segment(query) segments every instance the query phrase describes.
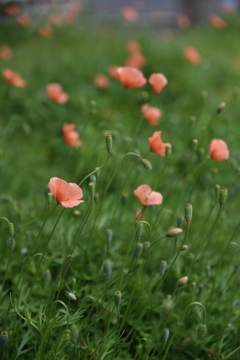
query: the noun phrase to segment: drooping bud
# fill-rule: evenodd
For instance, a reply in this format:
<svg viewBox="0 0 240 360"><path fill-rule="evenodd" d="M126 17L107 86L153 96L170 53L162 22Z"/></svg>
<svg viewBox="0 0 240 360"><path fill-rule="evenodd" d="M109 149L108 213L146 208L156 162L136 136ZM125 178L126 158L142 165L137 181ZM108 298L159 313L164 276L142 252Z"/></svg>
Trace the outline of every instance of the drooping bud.
<svg viewBox="0 0 240 360"><path fill-rule="evenodd" d="M207 328L205 324L199 324L196 331L197 335L197 338L200 340L204 338L207 332Z"/></svg>
<svg viewBox="0 0 240 360"><path fill-rule="evenodd" d="M89 176L89 183L91 183L92 182L95 186L96 188L96 176L93 174Z"/></svg>
<svg viewBox="0 0 240 360"><path fill-rule="evenodd" d="M106 144L107 150L109 154L112 152L112 135L110 134L106 134Z"/></svg>
<svg viewBox="0 0 240 360"><path fill-rule="evenodd" d="M13 239L14 233L14 224L11 222L9 222L8 225L10 234Z"/></svg>
<svg viewBox="0 0 240 360"><path fill-rule="evenodd" d="M227 189L221 189L220 191L219 202L221 207L225 204L227 197L228 192Z"/></svg>
<svg viewBox="0 0 240 360"><path fill-rule="evenodd" d="M48 204L49 208L52 202L53 196L51 193L50 193L48 193Z"/></svg>
<svg viewBox="0 0 240 360"><path fill-rule="evenodd" d="M150 247L150 242L147 241L143 243L143 246L142 255L145 256L147 255L149 247Z"/></svg>
<svg viewBox="0 0 240 360"><path fill-rule="evenodd" d="M140 242L139 241L136 245L135 252L135 258L138 259L141 255L143 247L143 244Z"/></svg>
<svg viewBox="0 0 240 360"><path fill-rule="evenodd" d="M45 283L49 283L51 280L51 273L49 269L47 269L44 271L43 278Z"/></svg>
<svg viewBox="0 0 240 360"><path fill-rule="evenodd" d="M8 341L8 333L6 331L2 331L0 335L0 346L3 350L6 346Z"/></svg>
<svg viewBox="0 0 240 360"><path fill-rule="evenodd" d="M182 214L178 216L177 223L177 228L182 228L184 220L184 214L183 216Z"/></svg>
<svg viewBox="0 0 240 360"><path fill-rule="evenodd" d="M167 233L166 236L170 238L175 237L181 234L183 230L180 228L174 228L170 229Z"/></svg>
<svg viewBox="0 0 240 360"><path fill-rule="evenodd" d="M77 299L77 297L72 293L66 291L66 292L68 296L71 300L76 301Z"/></svg>
<svg viewBox="0 0 240 360"><path fill-rule="evenodd" d="M205 272L207 277L210 277L211 273L211 266L210 265L206 265L205 268Z"/></svg>
<svg viewBox="0 0 240 360"><path fill-rule="evenodd" d="M140 221L136 221L136 236L138 241L140 238L141 238L143 230L143 223Z"/></svg>
<svg viewBox="0 0 240 360"><path fill-rule="evenodd" d="M118 307L120 306L121 300L121 292L120 291L116 291L114 295L115 306Z"/></svg>
<svg viewBox="0 0 240 360"><path fill-rule="evenodd" d="M216 201L219 201L220 193L220 186L221 185L217 184L215 186L215 197Z"/></svg>
<svg viewBox="0 0 240 360"><path fill-rule="evenodd" d="M107 229L106 232L106 240L107 246L109 246L112 240L112 230L111 229Z"/></svg>
<svg viewBox="0 0 240 360"><path fill-rule="evenodd" d="M93 182L90 182L88 185L89 193L92 200L94 199L95 191L95 186Z"/></svg>
<svg viewBox="0 0 240 360"><path fill-rule="evenodd" d="M216 113L217 111L217 114L221 112L222 112L226 105L226 103L225 102L221 102L218 107Z"/></svg>
<svg viewBox="0 0 240 360"><path fill-rule="evenodd" d="M165 328L164 331L163 338L164 336L164 342L167 343L169 336L169 329Z"/></svg>
<svg viewBox="0 0 240 360"><path fill-rule="evenodd" d="M187 222L188 225L190 225L192 218L192 204L189 203L185 205L185 218Z"/></svg>
<svg viewBox="0 0 240 360"><path fill-rule="evenodd" d="M160 273L161 277L163 277L165 273L167 265L167 262L164 260L162 260L160 266Z"/></svg>
<svg viewBox="0 0 240 360"><path fill-rule="evenodd" d="M111 260L109 259L105 259L103 263L103 267L104 281L105 282L110 278L111 272Z"/></svg>
<svg viewBox="0 0 240 360"><path fill-rule="evenodd" d="M188 278L186 275L185 277L184 277L180 279L179 279L178 283L178 287L182 287L185 286L186 282L187 284Z"/></svg>
<svg viewBox="0 0 240 360"><path fill-rule="evenodd" d="M150 161L146 159L142 159L141 162L143 167L148 170L152 170L152 165Z"/></svg>
<svg viewBox="0 0 240 360"><path fill-rule="evenodd" d="M98 204L99 202L99 194L97 193L96 192L94 198L95 204Z"/></svg>
<svg viewBox="0 0 240 360"><path fill-rule="evenodd" d="M172 147L171 146L170 144L167 144L165 148L165 153L167 158L168 158L171 152Z"/></svg>
<svg viewBox="0 0 240 360"><path fill-rule="evenodd" d="M13 250L14 250L16 243L14 239L15 238L9 238L7 241L7 248L12 251Z"/></svg>

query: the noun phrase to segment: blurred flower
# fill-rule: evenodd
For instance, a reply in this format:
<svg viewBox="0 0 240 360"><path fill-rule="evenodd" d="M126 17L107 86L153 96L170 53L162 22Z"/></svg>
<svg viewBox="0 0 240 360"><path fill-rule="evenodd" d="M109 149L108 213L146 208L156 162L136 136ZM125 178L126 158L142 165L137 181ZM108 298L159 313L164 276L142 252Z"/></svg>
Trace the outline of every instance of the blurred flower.
<svg viewBox="0 0 240 360"><path fill-rule="evenodd" d="M155 127L160 119L162 115L161 110L155 107L149 106L149 104L143 104L141 108L141 110L143 113L144 118L146 119L151 126Z"/></svg>
<svg viewBox="0 0 240 360"><path fill-rule="evenodd" d="M97 74L94 78L94 82L96 86L100 89L106 89L109 85L109 81L107 77L103 74Z"/></svg>
<svg viewBox="0 0 240 360"><path fill-rule="evenodd" d="M188 338L183 339L180 345L183 346L193 338L190 337L186 337Z"/></svg>
<svg viewBox="0 0 240 360"><path fill-rule="evenodd" d="M53 177L48 184L48 187L53 196L55 197L56 201L66 208L71 208L78 205L85 201L81 200L80 200L83 196L82 190L77 184L73 183L69 183L59 178L55 177Z"/></svg>
<svg viewBox="0 0 240 360"><path fill-rule="evenodd" d="M209 17L209 21L212 26L219 29L225 28L227 26L227 22L220 17L216 15L210 15Z"/></svg>
<svg viewBox="0 0 240 360"><path fill-rule="evenodd" d="M67 93L63 92L62 86L60 84L56 83L52 83L48 85L47 85L46 89L47 93L49 99L55 102L60 104L64 104L68 101L69 97Z"/></svg>
<svg viewBox="0 0 240 360"><path fill-rule="evenodd" d="M4 79L9 83L15 86L15 87L22 88L26 86L26 81L23 79L22 78L18 72L15 72L9 69L4 69L2 72Z"/></svg>
<svg viewBox="0 0 240 360"><path fill-rule="evenodd" d="M218 161L227 160L229 157L229 151L226 142L220 139L213 139L210 144L209 156L213 159Z"/></svg>
<svg viewBox="0 0 240 360"><path fill-rule="evenodd" d="M140 68L146 64L146 60L144 56L144 55L139 52L133 52L129 58L125 61L125 64L127 67Z"/></svg>
<svg viewBox="0 0 240 360"><path fill-rule="evenodd" d="M127 21L132 23L137 21L138 17L138 13L134 8L130 7L123 7L121 10L122 17Z"/></svg>
<svg viewBox="0 0 240 360"><path fill-rule="evenodd" d="M196 48L192 47L186 47L184 50L184 56L187 61L193 64L199 64L201 61L201 57L198 52Z"/></svg>
<svg viewBox="0 0 240 360"><path fill-rule="evenodd" d="M158 205L162 203L163 199L162 195L158 192L152 191L151 187L148 187L150 186L144 184L144 185L139 186L135 191L134 189L134 195L136 195L139 199L140 202L144 205Z"/></svg>
<svg viewBox="0 0 240 360"><path fill-rule="evenodd" d="M148 81L152 86L153 87L153 91L155 94L159 94L162 90L168 83L168 81L166 77L161 73L155 73L151 75Z"/></svg>
<svg viewBox="0 0 240 360"><path fill-rule="evenodd" d="M117 71L119 75L119 79L126 88L138 88L142 87L146 84L147 80L144 77L141 71L135 68L127 67L119 67L117 70Z"/></svg>
<svg viewBox="0 0 240 360"><path fill-rule="evenodd" d="M4 12L8 15L10 16L14 16L20 11L20 7L15 4L10 4L12 5L9 5L4 8Z"/></svg>
<svg viewBox="0 0 240 360"><path fill-rule="evenodd" d="M156 131L158 132L154 132L153 136L152 136L148 138L150 147L150 151L160 155L164 157L166 156L166 146L168 145L172 146L171 145L170 143L163 143L161 137L162 132L160 131Z"/></svg>
<svg viewBox="0 0 240 360"><path fill-rule="evenodd" d="M79 133L75 130L76 126L76 125L72 123L73 124L64 124L62 128L62 135L65 142L69 145L73 147L79 147L82 143L79 139Z"/></svg>
<svg viewBox="0 0 240 360"><path fill-rule="evenodd" d="M76 2L71 2L67 5L68 9L71 13L79 13L81 10L82 6L80 2L74 1Z"/></svg>
<svg viewBox="0 0 240 360"><path fill-rule="evenodd" d="M137 41L133 40L128 40L130 41L127 41L126 45L126 49L127 49L129 53L141 52L141 46Z"/></svg>
<svg viewBox="0 0 240 360"><path fill-rule="evenodd" d="M213 348L211 348L213 347L209 348L208 356L212 357L216 357L216 354L213 352Z"/></svg>
<svg viewBox="0 0 240 360"><path fill-rule="evenodd" d="M46 24L46 25L41 26L39 29L39 34L44 38L49 39L53 37L53 29L50 27L52 26L50 26Z"/></svg>
<svg viewBox="0 0 240 360"><path fill-rule="evenodd" d="M12 54L13 54L11 49L7 46L4 45L0 47L0 59L3 60L8 60L12 58Z"/></svg>
<svg viewBox="0 0 240 360"><path fill-rule="evenodd" d="M21 15L17 18L18 25L19 24L21 26L25 27L29 25L31 21L31 19L29 15L27 14L23 14Z"/></svg>
<svg viewBox="0 0 240 360"><path fill-rule="evenodd" d="M113 65L109 67L108 70L108 74L114 79L118 80L119 79L118 70L117 72L118 66Z"/></svg>
<svg viewBox="0 0 240 360"><path fill-rule="evenodd" d="M62 25L64 21L64 19L62 15L60 14L53 14L48 17L49 22L53 24L54 25Z"/></svg>
<svg viewBox="0 0 240 360"><path fill-rule="evenodd" d="M143 214L141 209L137 209L136 212L136 220L138 221L143 220Z"/></svg>
<svg viewBox="0 0 240 360"><path fill-rule="evenodd" d="M235 10L231 7L226 4L222 4L221 8L222 8L223 13L225 13L227 15L231 15L235 13Z"/></svg>
<svg viewBox="0 0 240 360"><path fill-rule="evenodd" d="M179 15L177 18L177 23L180 28L189 28L191 25L191 21L189 17L185 15Z"/></svg>

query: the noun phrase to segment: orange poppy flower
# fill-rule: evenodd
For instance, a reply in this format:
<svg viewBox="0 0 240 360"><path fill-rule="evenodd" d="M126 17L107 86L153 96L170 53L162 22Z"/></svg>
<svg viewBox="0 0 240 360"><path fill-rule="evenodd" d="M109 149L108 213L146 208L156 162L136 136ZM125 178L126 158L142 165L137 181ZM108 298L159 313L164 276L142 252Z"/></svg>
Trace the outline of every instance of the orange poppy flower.
<svg viewBox="0 0 240 360"><path fill-rule="evenodd" d="M5 13L10 16L15 16L20 10L19 6L16 5L16 4L13 4L6 6L4 10Z"/></svg>
<svg viewBox="0 0 240 360"><path fill-rule="evenodd" d="M58 26L63 24L64 20L63 16L60 14L53 14L48 17L49 22L53 24L54 25L58 25Z"/></svg>
<svg viewBox="0 0 240 360"><path fill-rule="evenodd" d="M52 26L50 26L46 24L46 25L41 26L39 29L39 33L43 38L50 39L53 37L53 29L50 27Z"/></svg>
<svg viewBox="0 0 240 360"><path fill-rule="evenodd" d="M4 79L9 83L16 87L21 88L25 87L26 85L26 81L23 79L22 78L19 73L13 71L9 69L4 69L2 72Z"/></svg>
<svg viewBox="0 0 240 360"><path fill-rule="evenodd" d="M68 101L69 97L67 93L63 92L62 86L60 84L56 83L52 83L48 85L47 85L46 89L47 93L49 99L55 102L60 104L64 104Z"/></svg>
<svg viewBox="0 0 240 360"><path fill-rule="evenodd" d="M53 177L48 184L48 187L50 191L58 203L60 203L63 207L67 208L71 208L78 205L85 201L81 200L80 200L83 196L82 190L77 184L73 183L69 183L59 178L55 177Z"/></svg>
<svg viewBox="0 0 240 360"><path fill-rule="evenodd" d="M140 186L135 190L134 191L134 195L138 196L140 202L144 205L157 205L161 204L163 200L163 196L158 192L152 191L151 187L145 184Z"/></svg>
<svg viewBox="0 0 240 360"><path fill-rule="evenodd" d="M179 15L177 18L177 23L180 28L189 28L191 25L191 21L189 17L185 15Z"/></svg>
<svg viewBox="0 0 240 360"><path fill-rule="evenodd" d="M209 155L212 159L220 161L225 160L227 160L229 157L229 151L226 142L220 139L213 139L210 144Z"/></svg>
<svg viewBox="0 0 240 360"><path fill-rule="evenodd" d="M73 124L64 124L62 128L62 135L65 142L72 147L77 147L81 146L82 143L79 139L79 134L76 130L76 125L72 123Z"/></svg>
<svg viewBox="0 0 240 360"><path fill-rule="evenodd" d="M0 59L3 60L8 60L12 58L12 50L7 46L4 45L0 47Z"/></svg>
<svg viewBox="0 0 240 360"><path fill-rule="evenodd" d="M137 52L137 53L141 52L141 48L140 44L136 41L134 40L131 40L127 41L126 45L126 49L127 49L129 53L133 53Z"/></svg>
<svg viewBox="0 0 240 360"><path fill-rule="evenodd" d="M168 83L168 81L166 77L161 73L155 73L151 75L149 79L149 83L151 84L153 88L153 92L156 94L159 94L162 90Z"/></svg>
<svg viewBox="0 0 240 360"><path fill-rule="evenodd" d="M113 65L109 67L108 70L108 74L114 79L118 80L119 79L118 70L117 72L118 66Z"/></svg>
<svg viewBox="0 0 240 360"><path fill-rule="evenodd" d="M17 18L17 20L18 24L24 27L28 26L30 24L31 20L30 16L27 14L23 14Z"/></svg>
<svg viewBox="0 0 240 360"><path fill-rule="evenodd" d="M214 27L220 29L225 28L227 26L227 22L225 20L220 17L216 15L210 15L209 20L210 24Z"/></svg>
<svg viewBox="0 0 240 360"><path fill-rule="evenodd" d="M103 74L97 74L94 78L94 82L96 86L100 89L106 89L109 85L109 81L107 77Z"/></svg>
<svg viewBox="0 0 240 360"><path fill-rule="evenodd" d="M196 48L192 47L186 47L184 50L184 56L187 61L193 64L199 64L201 61L201 57Z"/></svg>
<svg viewBox="0 0 240 360"><path fill-rule="evenodd" d="M231 15L235 13L235 10L231 7L225 4L222 4L221 8L222 8L223 13L228 14L226 15Z"/></svg>
<svg viewBox="0 0 240 360"><path fill-rule="evenodd" d="M127 67L140 68L146 64L146 59L143 54L142 54L139 52L133 52L129 58L125 61L125 64Z"/></svg>
<svg viewBox="0 0 240 360"><path fill-rule="evenodd" d="M150 147L150 151L158 154L164 157L166 156L166 146L168 145L172 146L171 145L170 143L163 143L161 137L162 132L160 131L156 131L158 132L154 132L153 136L152 136L148 138Z"/></svg>
<svg viewBox="0 0 240 360"><path fill-rule="evenodd" d="M128 7L123 7L121 11L122 17L127 21L132 23L137 21L138 17L138 13L134 8Z"/></svg>
<svg viewBox="0 0 240 360"><path fill-rule="evenodd" d="M144 77L141 71L135 68L127 67L119 67L117 70L119 77L119 79L126 88L138 88L142 87L146 84L147 80Z"/></svg>
<svg viewBox="0 0 240 360"><path fill-rule="evenodd" d="M151 126L155 127L159 121L162 115L161 110L155 107L149 106L149 104L145 104L143 105L142 105L141 109L143 113L144 118L146 119Z"/></svg>

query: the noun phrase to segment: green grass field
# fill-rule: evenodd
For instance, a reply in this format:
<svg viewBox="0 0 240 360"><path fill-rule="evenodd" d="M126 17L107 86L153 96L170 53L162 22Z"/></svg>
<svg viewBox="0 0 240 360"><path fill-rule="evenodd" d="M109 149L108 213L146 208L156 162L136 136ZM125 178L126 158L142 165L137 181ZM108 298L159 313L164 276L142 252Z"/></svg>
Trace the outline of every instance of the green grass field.
<svg viewBox="0 0 240 360"><path fill-rule="evenodd" d="M83 359L109 360L132 359L146 360L171 359L177 360L240 359L240 328L239 323L240 305L239 258L240 252L239 223L240 157L239 137L240 131L240 53L239 42L240 18L236 15L227 19L229 25L224 29L216 29L208 25L178 32L170 37L150 32L143 28L140 32L122 30L121 23L111 27L78 25L55 27L53 39L42 39L36 27L23 28L13 25L0 28L0 45L8 45L13 50L13 58L7 61L0 60L1 71L6 68L19 72L28 85L19 89L6 82L1 75L0 98L1 109L0 122L1 188L0 197L1 259L0 272L0 310L1 316L0 359L44 360ZM110 78L107 70L110 65L123 66L128 56L126 45L127 40L137 40L147 63L141 69L147 80L152 73L163 73L169 82L160 94L155 96L149 83L142 88L124 88L121 82ZM48 183L53 176L81 186L84 202L73 208L65 208L49 195ZM163 204L143 206L133 191L144 183L163 195ZM150 151L148 138L156 131L162 131L163 142L172 144L172 151L166 158ZM229 160L219 161L209 158L209 147L212 139L222 139L227 143L230 154ZM51 83L60 83L69 97L67 104L59 104L47 99L46 86ZM74 123L83 143L77 148L69 146L62 138L62 126L67 123ZM142 114L141 107L145 102L162 110L162 118L156 127L151 127ZM186 46L195 46L201 56L201 64L191 64L182 56ZM103 90L96 87L93 79L99 72L109 77L109 87ZM179 236L165 237L170 229L179 226L179 215L187 215ZM225 205L219 205L219 189L227 189L228 195ZM112 151L106 149L106 136L112 134ZM143 244L144 253L136 257L136 246L139 242ZM192 220L188 218L188 208L185 204L192 204L193 213ZM95 195L89 192L89 182L95 182ZM145 168L141 159L147 159L151 164L151 170ZM136 214L139 210L143 218L136 224ZM178 281L187 276L188 280L184 286ZM226 107L218 112L219 105L226 102ZM90 177L98 166L102 169ZM121 304L117 294L121 291Z"/></svg>

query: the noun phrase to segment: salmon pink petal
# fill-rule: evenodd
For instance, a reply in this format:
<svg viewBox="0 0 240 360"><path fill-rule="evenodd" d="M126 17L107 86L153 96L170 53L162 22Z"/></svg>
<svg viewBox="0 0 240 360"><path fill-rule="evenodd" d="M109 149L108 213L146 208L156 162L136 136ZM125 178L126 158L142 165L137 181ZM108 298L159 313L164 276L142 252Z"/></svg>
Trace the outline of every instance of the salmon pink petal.
<svg viewBox="0 0 240 360"><path fill-rule="evenodd" d="M149 79L149 83L151 84L153 88L153 91L155 94L159 94L162 90L168 83L168 81L167 79L163 74L159 73L155 73L151 75Z"/></svg>
<svg viewBox="0 0 240 360"><path fill-rule="evenodd" d="M169 143L163 143L161 137L161 131L156 131L158 132L154 132L153 136L148 138L150 147L150 151L158 154L164 157L166 156L166 146L169 145L170 145L171 148L171 144ZM171 150L170 151L171 153Z"/></svg>
<svg viewBox="0 0 240 360"><path fill-rule="evenodd" d="M160 119L162 115L162 114L159 108L149 106L144 112L143 115L145 119L146 120L147 120L150 125L154 127L155 126L157 126L157 124Z"/></svg>
<svg viewBox="0 0 240 360"><path fill-rule="evenodd" d="M220 139L213 139L211 142L210 146L209 155L212 159L220 161L225 160L227 160L229 157L229 152L228 147L225 141Z"/></svg>
<svg viewBox="0 0 240 360"><path fill-rule="evenodd" d="M201 61L201 57L196 48L192 47L186 47L184 50L184 56L187 61L195 65L200 63Z"/></svg>
<svg viewBox="0 0 240 360"><path fill-rule="evenodd" d="M163 200L163 196L158 192L152 191L147 202L148 205L157 205L161 204Z"/></svg>
<svg viewBox="0 0 240 360"><path fill-rule="evenodd" d="M138 196L140 202L144 205L158 205L162 203L163 198L161 194L152 190L148 185L145 184L140 186L134 191L134 193L137 197Z"/></svg>
<svg viewBox="0 0 240 360"><path fill-rule="evenodd" d="M106 89L109 85L109 81L107 77L103 74L97 74L94 79L94 82L96 86L100 89Z"/></svg>
<svg viewBox="0 0 240 360"><path fill-rule="evenodd" d="M50 179L50 181L48 185L50 191L55 198L57 202L61 204L66 208L68 208L76 206L80 204L80 203L84 201L79 199L81 199L83 195L82 190L77 184L73 183L69 183L59 178L55 177Z"/></svg>
<svg viewBox="0 0 240 360"><path fill-rule="evenodd" d="M119 67L117 70L119 77L119 79L126 88L137 88L142 87L146 84L147 80L144 77L141 71L135 68L127 67Z"/></svg>

